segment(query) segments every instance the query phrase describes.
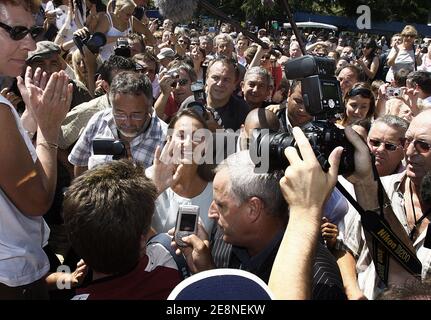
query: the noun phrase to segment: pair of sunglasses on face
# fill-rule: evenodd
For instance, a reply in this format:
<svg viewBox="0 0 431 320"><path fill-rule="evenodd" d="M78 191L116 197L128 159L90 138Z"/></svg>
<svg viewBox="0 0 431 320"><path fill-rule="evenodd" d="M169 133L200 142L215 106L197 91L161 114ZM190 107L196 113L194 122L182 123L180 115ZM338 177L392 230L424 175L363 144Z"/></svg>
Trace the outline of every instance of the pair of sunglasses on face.
<svg viewBox="0 0 431 320"><path fill-rule="evenodd" d="M413 143L414 148L420 153L426 153L431 149L431 145L425 142L420 140L406 139L404 143L404 147L406 150L408 146L412 143ZM390 143L381 141L374 139L369 139L369 143L374 147L378 147L383 144L385 149L389 151L394 151L399 147L402 145L397 145Z"/></svg>
<svg viewBox="0 0 431 320"><path fill-rule="evenodd" d="M16 41L22 40L23 39L29 34L31 35L32 39L36 39L43 31L43 27L39 26L33 26L29 28L28 28L24 26L16 26L12 27L1 22L0 23L0 27L7 31L9 34L10 38Z"/></svg>

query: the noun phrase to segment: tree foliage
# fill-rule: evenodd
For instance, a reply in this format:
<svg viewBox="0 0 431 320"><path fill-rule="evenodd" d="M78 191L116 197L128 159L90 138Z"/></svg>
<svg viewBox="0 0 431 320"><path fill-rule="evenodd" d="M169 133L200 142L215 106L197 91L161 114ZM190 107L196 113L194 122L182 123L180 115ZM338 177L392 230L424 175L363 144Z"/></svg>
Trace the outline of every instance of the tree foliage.
<svg viewBox="0 0 431 320"><path fill-rule="evenodd" d="M359 5L367 5L371 8L372 19L377 19L374 21L400 21L412 23L419 23L426 24L430 8L429 4L430 0L394 0L390 1L382 0L371 0L367 1L361 0L287 0L293 12L298 11L306 11L318 14L339 15L352 17L357 16L356 10ZM241 20L250 20L259 25L269 20L277 19L286 20L286 13L282 4L282 0L275 0L272 6L267 5L273 1L269 0L209 0L210 2L235 18Z"/></svg>

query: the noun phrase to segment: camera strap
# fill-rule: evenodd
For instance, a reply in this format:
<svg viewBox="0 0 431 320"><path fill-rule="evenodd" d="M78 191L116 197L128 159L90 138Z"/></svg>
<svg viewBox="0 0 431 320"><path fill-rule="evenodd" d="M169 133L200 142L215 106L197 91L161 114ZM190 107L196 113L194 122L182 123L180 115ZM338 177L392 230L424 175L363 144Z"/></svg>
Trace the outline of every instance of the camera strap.
<svg viewBox="0 0 431 320"><path fill-rule="evenodd" d="M383 206L385 194L380 179L377 177L378 187L378 197L380 212L378 213L369 210L365 211L349 193L345 189L338 181L336 186L340 191L358 212L361 216L361 220L364 231L368 232L372 237L372 254L378 276L387 286L388 281L389 267L389 255L399 262L404 269L414 276L420 278L422 269L422 265L416 255L394 232L385 218L383 210L388 209L392 210L390 204Z"/></svg>

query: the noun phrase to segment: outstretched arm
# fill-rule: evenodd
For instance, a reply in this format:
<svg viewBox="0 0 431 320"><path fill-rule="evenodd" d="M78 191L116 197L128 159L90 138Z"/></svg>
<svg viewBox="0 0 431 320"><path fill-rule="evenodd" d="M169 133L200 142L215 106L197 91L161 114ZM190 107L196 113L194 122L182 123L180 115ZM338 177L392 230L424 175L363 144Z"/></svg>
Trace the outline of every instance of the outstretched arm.
<svg viewBox="0 0 431 320"><path fill-rule="evenodd" d="M285 153L290 165L285 171L285 175L280 181L281 190L290 208L289 222L272 268L268 285L277 299L309 299L311 295L312 266L317 242L319 237L323 206L336 183L342 149L338 147L331 154L329 160L331 166L327 174L323 171L307 139L298 127L293 129L293 133L304 161L300 157L296 149L292 147L286 148Z"/></svg>

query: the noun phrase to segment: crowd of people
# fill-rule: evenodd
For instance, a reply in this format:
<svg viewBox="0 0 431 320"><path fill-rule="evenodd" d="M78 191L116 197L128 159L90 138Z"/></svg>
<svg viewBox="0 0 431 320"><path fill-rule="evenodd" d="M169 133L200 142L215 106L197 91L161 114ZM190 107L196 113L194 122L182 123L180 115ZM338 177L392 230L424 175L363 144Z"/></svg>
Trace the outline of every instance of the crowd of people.
<svg viewBox="0 0 431 320"><path fill-rule="evenodd" d="M0 127L3 133L0 144L0 299L165 299L184 278L175 254L183 258L191 274L215 268L243 269L262 278L277 299L349 300L389 297L388 289L397 290L397 298L408 298L428 282L431 259L431 233L428 229L431 207L431 39L419 34L413 25L407 25L389 41L362 33L357 39L324 31L302 33L302 42L289 32L272 33L260 28L256 36L268 46L259 45L223 22L215 33L208 28L179 26L168 19L160 20L146 17L147 0L113 0L103 4L100 0L7 0L0 2ZM303 131L315 120L306 107L301 79L287 80L289 62L306 54L326 59L333 65L346 110L333 124L342 130L352 147L353 171L341 176L338 169L346 151L340 145L332 150L324 166ZM286 166L259 172L252 151L257 129L289 134L297 143L283 150ZM182 205L199 205L198 231L181 239L187 245L167 247L150 239L157 234L175 232L177 213ZM383 246L369 225L367 215L383 223L420 270L400 261L396 251ZM402 296L405 286L411 291ZM431 297L416 293L421 299Z"/></svg>

